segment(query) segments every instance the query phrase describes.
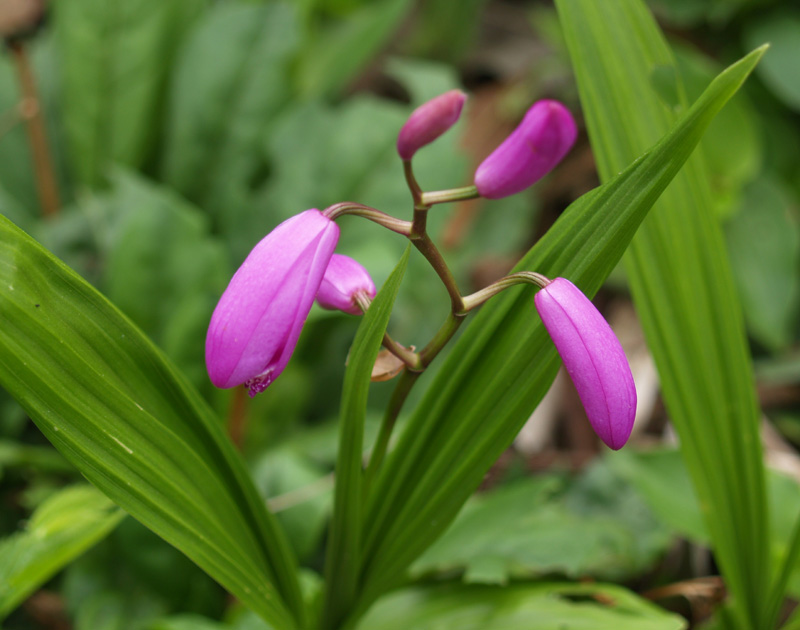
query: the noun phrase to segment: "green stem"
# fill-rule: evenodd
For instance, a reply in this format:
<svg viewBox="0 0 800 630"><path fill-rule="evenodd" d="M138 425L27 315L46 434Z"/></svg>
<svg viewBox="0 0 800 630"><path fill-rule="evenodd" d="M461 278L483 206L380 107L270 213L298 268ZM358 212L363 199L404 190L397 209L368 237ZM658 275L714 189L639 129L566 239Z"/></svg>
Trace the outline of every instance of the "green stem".
<svg viewBox="0 0 800 630"><path fill-rule="evenodd" d="M439 191L423 192L420 199L421 204L428 207L437 204L474 199L481 197L475 185L470 186Z"/></svg>
<svg viewBox="0 0 800 630"><path fill-rule="evenodd" d="M401 375L395 387L383 418L375 444L373 448L365 474L364 489L364 497L368 496L371 485L385 457L393 429L400 412L413 386L422 372L405 369Z"/></svg>
<svg viewBox="0 0 800 630"><path fill-rule="evenodd" d="M421 234L413 233L409 238L414 245L426 258L442 281L451 299L451 311L454 313L461 313L465 312L465 308L463 300L454 277L452 273L438 249L427 234L423 231ZM417 226L417 217L415 216L414 226ZM422 224L424 231L424 220Z"/></svg>

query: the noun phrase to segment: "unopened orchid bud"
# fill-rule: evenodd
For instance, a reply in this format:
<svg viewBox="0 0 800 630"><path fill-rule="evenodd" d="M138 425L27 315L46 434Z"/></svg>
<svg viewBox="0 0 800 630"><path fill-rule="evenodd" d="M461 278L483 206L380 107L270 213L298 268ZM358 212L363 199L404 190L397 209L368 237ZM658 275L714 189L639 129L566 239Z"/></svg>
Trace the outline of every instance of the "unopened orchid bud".
<svg viewBox="0 0 800 630"><path fill-rule="evenodd" d="M339 310L354 315L360 315L362 311L356 300L358 294L362 293L371 300L376 294L376 288L369 274L363 266L353 259L339 254L334 254L329 263L316 295L316 300L321 307L331 310Z"/></svg>
<svg viewBox="0 0 800 630"><path fill-rule="evenodd" d="M406 161L411 160L416 151L435 140L451 127L459 119L467 95L459 90L451 90L425 103L414 110L400 131L397 142L397 150L401 158Z"/></svg>
<svg viewBox="0 0 800 630"><path fill-rule="evenodd" d="M500 199L517 193L531 186L554 168L573 146L577 135L577 127L571 114L561 103L551 100L543 100L533 104L520 124L493 153L482 162L476 171L474 182L481 196L491 199Z"/></svg>
<svg viewBox="0 0 800 630"><path fill-rule="evenodd" d="M206 339L206 365L211 380L217 387L226 388L246 384L252 397L262 391L281 374L292 354L339 237L339 227L317 209L310 209L284 221L257 244L234 275L222 296L212 316Z"/></svg>
<svg viewBox="0 0 800 630"><path fill-rule="evenodd" d="M633 427L637 398L633 379L629 365L620 343L608 324L586 296L571 281L557 277L535 295L535 304L540 316L558 351L579 395L592 427L605 444L617 451L627 442Z"/></svg>

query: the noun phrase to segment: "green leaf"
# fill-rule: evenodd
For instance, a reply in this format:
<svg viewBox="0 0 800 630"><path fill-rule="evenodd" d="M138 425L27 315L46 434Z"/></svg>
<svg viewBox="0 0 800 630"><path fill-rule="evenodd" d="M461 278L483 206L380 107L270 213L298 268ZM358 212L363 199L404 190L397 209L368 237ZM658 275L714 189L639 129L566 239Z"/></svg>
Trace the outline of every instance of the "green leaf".
<svg viewBox="0 0 800 630"><path fill-rule="evenodd" d="M322 628L335 628L348 611L357 594L358 576L361 564L363 504L362 464L364 445L363 435L372 370L386 330L394 303L408 263L410 248L408 244L404 254L363 317L351 349L349 363L345 376L340 413L339 446L335 471L336 481L333 518L329 534L325 570L326 589Z"/></svg>
<svg viewBox="0 0 800 630"><path fill-rule="evenodd" d="M473 497L466 505L450 529L415 562L410 571L412 578L434 571L447 573L456 570L464 571L464 582L506 583L511 579L529 579L535 576L557 573L570 578L587 578L621 581L636 576L650 569L670 543L669 529L659 523L633 488L605 464L601 463L592 466L573 483L555 475L523 479Z"/></svg>
<svg viewBox="0 0 800 630"><path fill-rule="evenodd" d="M63 122L75 175L81 183L92 186L101 185L111 162L137 167L141 166L157 137L160 104L164 96L166 78L174 48L191 8L198 4L198 0L177 0L170 2L155 0L132 0L122 3L108 3L103 0L75 0L54 5L54 21L62 72Z"/></svg>
<svg viewBox="0 0 800 630"><path fill-rule="evenodd" d="M536 584L517 584L503 588L480 586L449 585L438 587L423 587L401 590L381 600L357 627L357 630L438 630L442 628L458 628L462 630L507 630L513 628L535 628L539 630L563 630L569 628L591 628L595 630L680 630L687 627L686 621L677 615L666 612L619 586L604 584L574 584L540 583Z"/></svg>
<svg viewBox="0 0 800 630"><path fill-rule="evenodd" d="M768 538L766 496L752 368L742 318L721 230L714 214L708 174L702 155L696 154L662 196L632 242L625 264L632 295L658 369L666 405L681 439L683 453L702 504L720 565L733 598L739 625L746 627L772 627L766 596L771 575ZM602 181L612 181L617 173L671 127L686 102L673 56L652 16L640 0L622 0L601 5L591 0L556 0L577 79L587 125ZM676 103L670 108L652 87L652 77L658 72L675 76ZM765 51L764 46L749 57L754 63Z"/></svg>
<svg viewBox="0 0 800 630"><path fill-rule="evenodd" d="M187 555L216 580L278 628L302 626L303 611L295 573L295 562L279 528L265 509L243 465L210 409L150 341L101 295L24 233L0 216L0 379L0 383L18 400L48 439L93 483L121 507Z"/></svg>
<svg viewBox="0 0 800 630"><path fill-rule="evenodd" d="M12 610L68 563L109 534L125 515L106 497L90 486L72 486L61 491L40 505L26 524L25 530L0 541L0 620L7 616Z"/></svg>
<svg viewBox="0 0 800 630"><path fill-rule="evenodd" d="M532 289L519 287L504 293L482 308L448 356L408 424L396 448L385 463L370 498L365 523L365 558L369 558L362 575L363 595L357 615L375 598L401 579L406 566L447 527L497 457L506 449L553 381L558 365L557 355L535 311ZM593 295L617 263L648 210L682 166L712 118L743 82L763 51L753 53L721 74L669 134L616 178L573 203L552 228L518 264L517 269L533 269L550 277L565 276L577 284L588 295Z"/></svg>

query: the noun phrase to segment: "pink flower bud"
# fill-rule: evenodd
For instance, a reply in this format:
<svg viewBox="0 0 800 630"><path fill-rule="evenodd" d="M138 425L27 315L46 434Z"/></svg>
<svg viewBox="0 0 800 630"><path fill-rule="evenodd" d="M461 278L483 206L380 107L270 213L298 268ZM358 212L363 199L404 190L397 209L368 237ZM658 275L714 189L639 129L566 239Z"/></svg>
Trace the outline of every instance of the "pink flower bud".
<svg viewBox="0 0 800 630"><path fill-rule="evenodd" d="M331 310L339 310L354 315L360 315L362 312L354 298L357 293L362 292L372 299L376 294L376 288L369 274L363 266L351 258L338 254L334 254L329 263L317 293L316 300L321 307Z"/></svg>
<svg viewBox="0 0 800 630"><path fill-rule="evenodd" d="M574 383L592 426L604 443L614 450L620 449L627 441L633 427L637 398L632 374L622 347L607 322L583 293L571 281L557 277L535 295L536 308L562 359L564 364Z"/></svg>
<svg viewBox="0 0 800 630"><path fill-rule="evenodd" d="M217 387L228 388L243 384L248 385L251 397L262 391L283 371L292 354L339 237L339 227L317 209L310 209L284 221L257 244L234 275L222 296L212 316L206 339L206 365L211 380Z"/></svg>
<svg viewBox="0 0 800 630"><path fill-rule="evenodd" d="M541 100L531 107L520 124L493 153L482 162L475 174L474 182L481 196L491 199L498 199L515 194L531 186L554 168L574 144L577 134L577 128L571 113L559 102L551 100Z"/></svg>
<svg viewBox="0 0 800 630"><path fill-rule="evenodd" d="M406 161L411 159L417 150L432 142L450 128L459 119L467 95L459 90L451 90L423 104L414 110L400 131L397 142L397 150L401 158Z"/></svg>

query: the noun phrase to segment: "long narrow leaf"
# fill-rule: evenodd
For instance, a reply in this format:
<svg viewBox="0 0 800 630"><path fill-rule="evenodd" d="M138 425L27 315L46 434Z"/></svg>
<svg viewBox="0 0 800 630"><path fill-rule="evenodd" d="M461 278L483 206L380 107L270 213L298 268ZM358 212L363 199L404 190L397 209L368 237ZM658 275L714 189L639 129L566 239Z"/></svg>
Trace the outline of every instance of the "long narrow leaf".
<svg viewBox="0 0 800 630"><path fill-rule="evenodd" d="M385 464L370 499L365 524L365 557L370 559L362 574L363 595L354 618L378 596L401 578L406 566L447 527L467 498L480 483L486 471L509 444L552 382L559 362L534 309L532 291L522 288L507 292L483 308L456 345L407 426L399 444ZM561 275L572 279L587 295L593 295L618 261L647 212L690 155L711 119L737 90L758 61L763 51L756 51L721 73L675 127L652 150L607 184L575 201L543 239L524 257L517 268L535 270L552 277Z"/></svg>
<svg viewBox="0 0 800 630"><path fill-rule="evenodd" d="M18 400L48 439L94 484L118 504L188 556L224 586L278 628L292 628L302 624L303 613L294 560L279 527L266 510L243 465L210 409L154 345L100 294L13 224L0 218L0 383Z"/></svg>
<svg viewBox="0 0 800 630"><path fill-rule="evenodd" d="M350 352L350 363L346 372L340 413L339 448L335 472L336 482L333 519L329 534L326 564L326 596L323 614L323 627L335 628L345 615L356 596L361 559L360 555L363 512L362 499L362 467L364 426L371 374L409 258L410 245L370 306L360 325Z"/></svg>
<svg viewBox="0 0 800 630"><path fill-rule="evenodd" d="M682 450L702 504L716 554L731 592L740 625L751 629L772 627L765 610L770 577L766 497L753 375L739 306L721 232L713 216L710 185L701 153L689 160L685 169L676 177L634 239L625 263L637 310L658 367L665 401L682 441ZM602 180L608 180L669 128L677 116L671 105L662 101L653 82L671 77L679 101L683 92L673 57L653 18L641 0L618 0L601 4L590 0L557 0L557 5L576 73L587 124Z"/></svg>

